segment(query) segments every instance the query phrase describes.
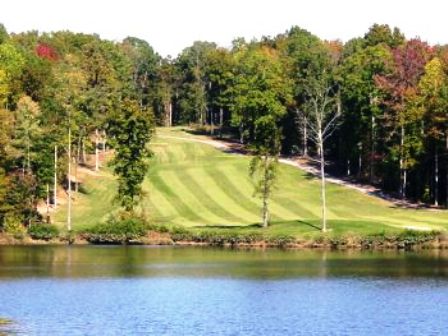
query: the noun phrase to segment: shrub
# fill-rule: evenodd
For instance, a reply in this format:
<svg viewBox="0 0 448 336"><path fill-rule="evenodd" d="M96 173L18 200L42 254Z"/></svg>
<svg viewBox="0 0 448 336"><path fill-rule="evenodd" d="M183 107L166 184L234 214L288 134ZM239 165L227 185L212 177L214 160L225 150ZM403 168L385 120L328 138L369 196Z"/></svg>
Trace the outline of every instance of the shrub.
<svg viewBox="0 0 448 336"><path fill-rule="evenodd" d="M54 225L48 224L31 224L28 228L28 233L32 239L41 240L46 240L46 241L50 240L59 236L59 232L58 228Z"/></svg>
<svg viewBox="0 0 448 336"><path fill-rule="evenodd" d="M115 244L117 243L126 244L139 239L143 236L146 235L148 227L146 223L142 218L136 217L121 217L117 218L110 218L107 222L98 224L84 232L83 237L91 243L104 244Z"/></svg>
<svg viewBox="0 0 448 336"><path fill-rule="evenodd" d="M23 226L22 221L20 217L10 216L9 216L5 218L3 228L4 232L12 236L17 239L23 239L26 233L26 228Z"/></svg>

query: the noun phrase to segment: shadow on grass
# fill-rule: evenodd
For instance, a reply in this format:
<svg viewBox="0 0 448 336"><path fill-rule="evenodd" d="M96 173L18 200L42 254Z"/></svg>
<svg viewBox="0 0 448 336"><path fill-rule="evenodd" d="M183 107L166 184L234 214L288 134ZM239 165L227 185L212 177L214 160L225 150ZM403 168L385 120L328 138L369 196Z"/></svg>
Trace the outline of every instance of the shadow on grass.
<svg viewBox="0 0 448 336"><path fill-rule="evenodd" d="M262 228L262 225L259 223L252 223L254 224L242 225L224 225L220 224L200 226L193 226L193 228L197 228L214 229L222 229L226 230L233 229L245 229Z"/></svg>
<svg viewBox="0 0 448 336"><path fill-rule="evenodd" d="M296 221L300 224L303 224L319 231L321 231L322 228L318 226L308 222L300 220Z"/></svg>
<svg viewBox="0 0 448 336"><path fill-rule="evenodd" d="M261 223L252 223L254 224L242 225L223 225L219 224L213 225L197 226L193 226L193 228L200 229L200 228L207 229L229 230L238 229L262 229L263 227ZM270 222L268 228L274 226L280 226L289 224L290 225L303 225L311 228L318 231L321 231L321 227L312 223L306 221L300 220L295 220L291 221L274 221Z"/></svg>

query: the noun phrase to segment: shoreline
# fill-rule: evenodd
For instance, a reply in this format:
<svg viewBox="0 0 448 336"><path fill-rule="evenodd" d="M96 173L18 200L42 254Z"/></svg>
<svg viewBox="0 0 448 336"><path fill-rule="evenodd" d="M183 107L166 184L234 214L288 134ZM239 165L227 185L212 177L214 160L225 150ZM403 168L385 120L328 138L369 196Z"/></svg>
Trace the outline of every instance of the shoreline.
<svg viewBox="0 0 448 336"><path fill-rule="evenodd" d="M162 233L150 231L146 236L136 239L126 241L112 240L106 240L99 242L93 242L88 240L81 234L77 235L71 240L61 237L48 240L43 240L33 239L27 236L22 239L18 239L4 233L0 233L0 246L99 246L103 245L128 246L136 245L143 246L162 246L185 247L219 247L237 249L263 249L270 248L300 250L406 250L412 251L425 250L443 250L448 249L448 235L444 234L438 234L434 236L412 237L405 238L387 237L351 237L339 238L327 236L314 239L310 238L296 238L286 237L282 240L268 239L257 239L252 241L236 240L230 237L226 238L209 236L208 239L178 239L174 236L168 233Z"/></svg>

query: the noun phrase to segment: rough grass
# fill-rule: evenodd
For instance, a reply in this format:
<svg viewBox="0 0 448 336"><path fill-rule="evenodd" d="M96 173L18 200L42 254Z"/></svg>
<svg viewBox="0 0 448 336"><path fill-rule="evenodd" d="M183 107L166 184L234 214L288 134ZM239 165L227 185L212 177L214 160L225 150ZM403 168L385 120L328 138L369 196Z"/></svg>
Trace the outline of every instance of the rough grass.
<svg viewBox="0 0 448 336"><path fill-rule="evenodd" d="M196 138L178 128L171 129L159 129L151 147L155 154L151 161L151 165L144 183L145 197L142 207L153 224L174 227L186 227L195 230L208 229L249 233L262 230L257 225L260 220L260 199L253 197L253 184L248 175L248 165L250 158L240 155L224 153L209 145L191 141ZM448 212L396 208L393 204L338 185L328 184L328 224L332 235L341 235L350 234L357 235L396 234L405 229L443 231L448 229ZM272 225L263 233L271 235L288 235L298 237L314 237L319 235L320 219L319 180L291 166L280 165L278 183L270 204ZM77 230L85 228L106 220L110 213L116 210L116 206L112 203L116 186L116 182L108 169L104 169L100 177L84 175L84 187L87 193L76 195L73 207L73 227ZM63 205L55 216L56 223L63 227L65 220L65 209Z"/></svg>

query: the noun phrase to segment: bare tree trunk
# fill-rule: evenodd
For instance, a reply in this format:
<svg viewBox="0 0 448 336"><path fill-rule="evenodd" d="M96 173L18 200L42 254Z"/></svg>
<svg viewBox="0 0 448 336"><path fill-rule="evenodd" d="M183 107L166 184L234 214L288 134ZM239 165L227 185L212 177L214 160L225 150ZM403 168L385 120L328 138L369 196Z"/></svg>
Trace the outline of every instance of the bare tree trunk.
<svg viewBox="0 0 448 336"><path fill-rule="evenodd" d="M48 183L46 185L46 213L48 219L49 216L50 199L50 187Z"/></svg>
<svg viewBox="0 0 448 336"><path fill-rule="evenodd" d="M223 109L224 108L220 107L220 116L219 114L220 121L219 119L220 126L219 133L219 137L222 138L222 134L223 122Z"/></svg>
<svg viewBox="0 0 448 336"><path fill-rule="evenodd" d="M31 170L30 153L30 147L29 138L27 141L27 167L26 169L28 174L31 174Z"/></svg>
<svg viewBox="0 0 448 336"><path fill-rule="evenodd" d="M172 127L172 103L170 99L169 108L169 125L167 126Z"/></svg>
<svg viewBox="0 0 448 336"><path fill-rule="evenodd" d="M326 189L325 168L325 164L324 149L322 133L323 132L319 131L319 142L318 146L320 150L320 163L321 185L321 191L322 213L322 231L325 232L327 231L327 223L326 202Z"/></svg>
<svg viewBox="0 0 448 336"><path fill-rule="evenodd" d="M375 118L376 117L372 116L371 121L371 148L370 163L369 178L369 182L372 183L373 182L374 170L374 161L375 141Z"/></svg>
<svg viewBox="0 0 448 336"><path fill-rule="evenodd" d="M439 205L438 201L439 197L439 160L438 151L438 147L436 144L435 155L435 163L434 182L434 205L437 206Z"/></svg>
<svg viewBox="0 0 448 336"><path fill-rule="evenodd" d="M308 120L307 122L307 117L304 113L303 120L303 140L302 138L303 144L303 156L306 157L308 156L308 148L307 144L308 138L307 130L308 126L307 127Z"/></svg>
<svg viewBox="0 0 448 336"><path fill-rule="evenodd" d="M98 134L98 129L96 129L95 132L95 171L98 171L99 169L99 158L98 141L99 143Z"/></svg>
<svg viewBox="0 0 448 336"><path fill-rule="evenodd" d="M407 194L407 169L404 169L403 172L403 198L405 198Z"/></svg>
<svg viewBox="0 0 448 336"><path fill-rule="evenodd" d="M71 190L72 192L71 185L71 165L72 161L71 152L71 128L69 124L68 139L68 198L67 219L67 230L71 232Z"/></svg>
<svg viewBox="0 0 448 336"><path fill-rule="evenodd" d="M445 184L446 192L445 199L446 197L445 204L446 208L448 208L448 130L446 130L446 151L445 158L446 156L445 162L446 160L446 165L445 169L446 169L445 173L446 175L446 179Z"/></svg>
<svg viewBox="0 0 448 336"><path fill-rule="evenodd" d="M58 159L57 150L57 145L55 145L54 152L54 176L53 195L53 204L56 209L57 206L57 163Z"/></svg>
<svg viewBox="0 0 448 336"><path fill-rule="evenodd" d="M262 225L264 228L268 227L269 220L268 201L268 182L266 177L268 173L268 158L266 155L264 158L264 176L263 195L262 216Z"/></svg>
<svg viewBox="0 0 448 336"><path fill-rule="evenodd" d="M85 143L84 139L82 139L82 163L85 164L86 164L86 158Z"/></svg>
<svg viewBox="0 0 448 336"><path fill-rule="evenodd" d="M404 142L405 132L403 124L401 127L400 146L400 157L399 161L400 179L400 197L405 199L406 195L406 176L407 174L405 169L404 168L404 158L403 160L404 154Z"/></svg>
<svg viewBox="0 0 448 336"><path fill-rule="evenodd" d="M362 177L363 162L362 161L362 142L360 142L358 146L359 146L358 164L358 178L361 179Z"/></svg>
<svg viewBox="0 0 448 336"><path fill-rule="evenodd" d="M347 162L347 176L350 176L351 175L350 164L350 159L348 159Z"/></svg>
<svg viewBox="0 0 448 336"><path fill-rule="evenodd" d="M103 154L105 154L107 150L106 145L107 147L107 132L105 131L103 131L103 140L102 138L103 142L102 141L103 149Z"/></svg>
<svg viewBox="0 0 448 336"><path fill-rule="evenodd" d="M242 122L239 125L240 142L242 144L244 144L244 126Z"/></svg>
<svg viewBox="0 0 448 336"><path fill-rule="evenodd" d="M213 110L211 107L210 112L210 123L211 131L211 135L214 135L214 125L213 114Z"/></svg>
<svg viewBox="0 0 448 336"><path fill-rule="evenodd" d="M75 192L78 193L79 187L78 172L78 168L80 160L81 152L81 137L79 137L78 140L78 145L76 151L77 151L76 155L75 164L75 180L76 178L75 185Z"/></svg>

